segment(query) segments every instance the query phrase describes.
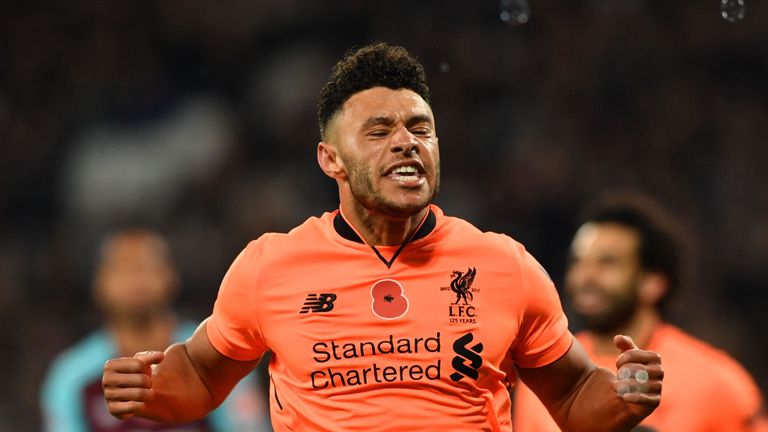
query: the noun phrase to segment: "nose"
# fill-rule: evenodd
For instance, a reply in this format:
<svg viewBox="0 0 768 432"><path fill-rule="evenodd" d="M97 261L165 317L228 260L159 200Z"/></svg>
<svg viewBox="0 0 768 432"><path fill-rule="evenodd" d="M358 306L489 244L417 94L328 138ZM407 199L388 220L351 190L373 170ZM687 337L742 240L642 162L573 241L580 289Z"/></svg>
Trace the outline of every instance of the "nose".
<svg viewBox="0 0 768 432"><path fill-rule="evenodd" d="M414 152L418 154L420 151L420 140L406 128L402 126L393 134L390 145L390 148L393 153L403 153L408 155Z"/></svg>

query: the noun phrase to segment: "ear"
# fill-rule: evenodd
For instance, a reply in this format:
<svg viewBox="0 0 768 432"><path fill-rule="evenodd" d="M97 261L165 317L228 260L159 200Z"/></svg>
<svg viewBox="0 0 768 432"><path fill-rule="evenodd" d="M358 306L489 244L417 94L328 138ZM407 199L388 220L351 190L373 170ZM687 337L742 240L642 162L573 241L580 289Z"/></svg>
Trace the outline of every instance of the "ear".
<svg viewBox="0 0 768 432"><path fill-rule="evenodd" d="M336 147L324 141L323 141L318 144L317 151L317 157L319 165L325 174L331 178L338 179L346 177L346 171L343 160L338 155Z"/></svg>
<svg viewBox="0 0 768 432"><path fill-rule="evenodd" d="M667 294L669 287L668 279L664 274L657 272L647 272L642 275L640 283L639 296L641 303L651 306L656 306Z"/></svg>

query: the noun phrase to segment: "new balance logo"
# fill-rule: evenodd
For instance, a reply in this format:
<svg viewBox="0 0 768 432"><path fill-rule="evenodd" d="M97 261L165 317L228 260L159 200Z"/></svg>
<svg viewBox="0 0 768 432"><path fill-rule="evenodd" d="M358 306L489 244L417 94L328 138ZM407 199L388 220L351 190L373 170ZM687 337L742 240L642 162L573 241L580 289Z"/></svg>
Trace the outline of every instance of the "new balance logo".
<svg viewBox="0 0 768 432"><path fill-rule="evenodd" d="M330 293L323 293L319 294L308 294L303 306L300 311L301 315L311 311L316 313L321 312L328 312L334 309L334 302L337 298L336 294Z"/></svg>
<svg viewBox="0 0 768 432"><path fill-rule="evenodd" d="M482 363L482 358L479 354L483 349L483 343L478 343L468 348L467 345L471 343L473 339L472 333L468 333L455 341L453 345L453 349L456 354L452 361L452 366L456 371L449 376L454 381L458 381L465 377L469 377L477 381L478 377L478 370Z"/></svg>

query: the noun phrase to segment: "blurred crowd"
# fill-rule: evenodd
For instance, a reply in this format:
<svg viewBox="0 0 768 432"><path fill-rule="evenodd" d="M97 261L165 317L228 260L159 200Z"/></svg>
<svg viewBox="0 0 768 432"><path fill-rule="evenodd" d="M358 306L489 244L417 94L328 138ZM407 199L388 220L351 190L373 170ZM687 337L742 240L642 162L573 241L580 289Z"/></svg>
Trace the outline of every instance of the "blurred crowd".
<svg viewBox="0 0 768 432"><path fill-rule="evenodd" d="M499 1L390 2L269 0L234 0L222 3L201 0L71 1L51 0L45 3L10 1L0 3L0 263L0 365L7 390L0 397L0 431L40 430L39 390L45 371L56 354L99 325L100 316L91 303L94 262L101 237L124 224L144 224L168 236L181 275L180 312L195 321L208 315L220 280L231 260L248 241L267 231L282 231L337 205L336 187L317 167L315 149L318 139L315 101L333 63L349 48L377 40L401 44L419 56L427 68L442 154L443 181L438 203L447 213L464 217L484 229L507 233L524 243L560 283L578 211L587 200L606 190L641 191L659 199L686 225L694 245L692 278L672 308L670 320L728 351L752 372L765 393L768 387L768 347L762 342L768 321L768 171L764 167L768 158L768 3L748 1L745 19L730 23L720 17L718 1L606 0L530 0L530 19L525 25L500 19Z"/></svg>

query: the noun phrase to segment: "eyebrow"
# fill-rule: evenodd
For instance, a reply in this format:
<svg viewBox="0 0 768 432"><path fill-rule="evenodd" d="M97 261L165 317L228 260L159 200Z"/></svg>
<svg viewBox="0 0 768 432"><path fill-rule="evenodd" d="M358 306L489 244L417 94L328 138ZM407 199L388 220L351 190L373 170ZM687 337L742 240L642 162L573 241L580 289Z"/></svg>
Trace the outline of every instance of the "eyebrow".
<svg viewBox="0 0 768 432"><path fill-rule="evenodd" d="M432 121L431 117L425 114L418 114L408 118L405 123L406 127L411 127L417 124L422 123L427 123L431 125Z"/></svg>
<svg viewBox="0 0 768 432"><path fill-rule="evenodd" d="M381 125L390 126L396 123L392 117L384 116L378 116L376 117L372 117L366 120L363 125L363 129L365 129L376 126ZM406 120L405 125L407 127L411 127L417 124L422 123L432 123L431 117L426 114L417 114L412 116L411 116Z"/></svg>
<svg viewBox="0 0 768 432"><path fill-rule="evenodd" d="M390 125L394 124L394 120L390 117L384 116L380 116L374 117L369 118L364 122L363 127L365 129L375 126L382 125L390 126Z"/></svg>

